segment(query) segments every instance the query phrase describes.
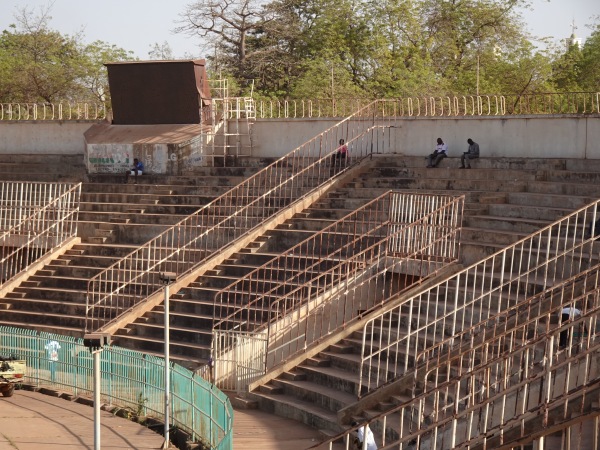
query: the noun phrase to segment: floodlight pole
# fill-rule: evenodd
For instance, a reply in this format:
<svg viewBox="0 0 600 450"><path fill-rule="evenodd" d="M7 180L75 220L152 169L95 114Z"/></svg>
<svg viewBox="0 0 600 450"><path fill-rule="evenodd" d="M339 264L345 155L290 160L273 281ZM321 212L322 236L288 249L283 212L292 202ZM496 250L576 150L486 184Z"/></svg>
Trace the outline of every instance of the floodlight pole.
<svg viewBox="0 0 600 450"><path fill-rule="evenodd" d="M164 436L165 440L163 445L163 449L167 449L169 446L170 438L169 434L170 424L170 350L169 300L170 294L170 285L176 278L176 274L171 272L161 272L159 275L160 281L165 285L164 296L164 371L165 387L164 410Z"/></svg>

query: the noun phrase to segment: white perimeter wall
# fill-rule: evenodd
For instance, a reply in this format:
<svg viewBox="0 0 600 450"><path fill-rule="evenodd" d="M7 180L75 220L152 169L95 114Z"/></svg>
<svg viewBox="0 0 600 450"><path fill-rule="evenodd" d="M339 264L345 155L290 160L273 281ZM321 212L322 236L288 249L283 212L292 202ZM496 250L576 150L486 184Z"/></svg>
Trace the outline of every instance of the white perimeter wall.
<svg viewBox="0 0 600 450"><path fill-rule="evenodd" d="M466 139L470 137L480 144L482 157L580 158L600 159L600 115L582 117L548 116L429 118L406 118L398 120L395 128L390 130L390 138L397 152L408 155L426 155L434 148L436 137L442 137L449 147L450 156L458 156L467 149ZM53 154L85 154L84 133L93 122L20 122L0 122L0 153ZM258 119L253 126L253 157L280 157L339 122L331 119Z"/></svg>
<svg viewBox="0 0 600 450"><path fill-rule="evenodd" d="M10 121L6 122L2 121L0 125L0 154L85 154L84 132L91 126L93 122L79 122L71 121L67 122L51 121Z"/></svg>
<svg viewBox="0 0 600 450"><path fill-rule="evenodd" d="M550 116L508 117L409 118L398 120L395 128L390 130L390 137L398 152L407 155L426 155L434 149L437 137L441 137L448 145L450 156L460 156L468 147L466 140L470 137L480 144L481 157L581 158L600 159L600 115L581 117ZM290 119L286 120L268 119L259 119L253 126L253 156L269 157L282 156L338 122L330 119Z"/></svg>

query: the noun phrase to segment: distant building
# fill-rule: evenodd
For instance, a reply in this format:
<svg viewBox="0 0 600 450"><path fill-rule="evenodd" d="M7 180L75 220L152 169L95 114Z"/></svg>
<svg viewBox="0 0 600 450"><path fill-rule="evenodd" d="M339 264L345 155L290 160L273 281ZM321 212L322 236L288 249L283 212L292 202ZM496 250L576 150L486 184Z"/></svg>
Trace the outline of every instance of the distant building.
<svg viewBox="0 0 600 450"><path fill-rule="evenodd" d="M580 49L582 49L582 40L581 38L577 38L575 34L575 30L577 29L577 25L576 27L575 22L574 19L571 25L572 29L572 33L570 37L564 40L565 44L565 49L568 51L572 46L576 46Z"/></svg>

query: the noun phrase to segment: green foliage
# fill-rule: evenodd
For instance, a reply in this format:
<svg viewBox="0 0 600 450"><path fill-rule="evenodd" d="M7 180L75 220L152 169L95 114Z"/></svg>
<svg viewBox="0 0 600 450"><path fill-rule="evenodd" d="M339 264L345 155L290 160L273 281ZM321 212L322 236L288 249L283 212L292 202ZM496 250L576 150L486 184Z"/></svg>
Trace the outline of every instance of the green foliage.
<svg viewBox="0 0 600 450"><path fill-rule="evenodd" d="M595 30L585 43L582 50L581 60L579 62L579 73L578 82L581 88L588 91L596 92L600 91L600 25L597 25Z"/></svg>
<svg viewBox="0 0 600 450"><path fill-rule="evenodd" d="M215 46L219 61L243 86L250 78L256 81L255 88L259 95L283 97L342 97L346 96L379 97L444 95L451 93L527 93L549 88L548 80L551 72L551 61L547 55L537 52L527 39L518 11L527 0L381 0L377 2L349 0L274 0L264 6L261 24L247 34L245 63L239 64L233 47ZM260 0L244 0L244 4L256 6ZM201 31L211 34L205 26Z"/></svg>
<svg viewBox="0 0 600 450"><path fill-rule="evenodd" d="M104 62L126 59L132 54L113 45L99 41L86 45L81 44L81 35L69 36L50 29L48 11L43 11L38 15L33 14L29 9L23 9L16 18L17 24L11 26L0 35L0 102L29 102L94 101L103 100L108 94L108 84Z"/></svg>
<svg viewBox="0 0 600 450"><path fill-rule="evenodd" d="M575 92L580 90L579 82L582 58L582 53L578 45L574 44L569 46L568 50L557 58L553 65L553 70L552 79L557 90L565 92Z"/></svg>

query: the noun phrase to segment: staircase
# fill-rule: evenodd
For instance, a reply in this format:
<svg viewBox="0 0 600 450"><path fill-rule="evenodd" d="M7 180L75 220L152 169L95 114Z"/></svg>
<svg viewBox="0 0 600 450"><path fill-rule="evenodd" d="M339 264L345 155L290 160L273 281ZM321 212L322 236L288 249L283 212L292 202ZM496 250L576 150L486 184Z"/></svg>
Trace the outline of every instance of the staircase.
<svg viewBox="0 0 600 450"><path fill-rule="evenodd" d="M468 185L472 188L467 194L463 233L463 265L468 265L492 253L563 216L574 209L591 201L594 194L600 194L596 186L588 185L584 180L594 179L596 175L556 170L556 165L564 167L568 162L551 161L549 168L542 161L540 171L530 168L522 171L507 169L500 160L500 169L485 169L455 172L469 177ZM365 386L360 387L360 351L365 334L355 333L320 354L305 361L294 369L288 371L252 392L251 397L265 410L296 419L331 432L341 431L336 412L355 403L356 399L365 394ZM418 173L418 168L395 167L389 160L383 169L374 169L376 176L364 176L362 180L353 184L344 194L337 192L338 198L360 197L360 190L375 185L378 189L403 186L410 189L422 189L426 186L446 185L445 191L464 181L448 180L448 171L433 171L432 179L398 177L399 170L409 176ZM400 325L399 330L405 328L422 326L433 309L430 301L419 301L403 307L402 313L390 316L379 327ZM398 402L406 401L412 394L412 382L385 397L382 401L362 411L367 417ZM545 288L542 277L530 277L527 282L513 286L511 295L504 291L502 298L518 295L531 295ZM456 287L448 286L445 293L440 290L436 295L451 298L456 295L461 299L473 298L478 290L467 282L457 295ZM388 352L384 358L392 361L401 360L410 371L415 365L416 352ZM433 343L453 335L454 330L442 326L429 339ZM315 209L305 222L298 221L296 226L301 227L323 220L322 214ZM468 311L469 317L465 319L471 323L488 314L479 307ZM553 194L552 199L539 193L551 187L557 192L568 192L568 195ZM367 338L376 339L386 332L380 330L371 330ZM489 283L498 285L503 275L494 275ZM585 226L579 223L577 232L582 237ZM492 298L500 298L500 292L490 294ZM495 308L502 308L503 304L496 301ZM452 304L444 306L451 312ZM345 202L339 199L338 206Z"/></svg>
<svg viewBox="0 0 600 450"><path fill-rule="evenodd" d="M597 435L589 418L597 415L600 397L600 375L597 364L599 348L596 323L600 313L598 279L600 266L596 265L561 284L548 289L487 321L477 325L477 329L470 331L471 339L461 341L432 357L424 371L431 370L420 392L409 396L392 398L396 402L380 403L386 412L368 411L371 428L376 429L382 443L388 448L424 449L429 448L516 448L536 442L539 449L553 449L556 432L572 438L571 448L592 448L591 442ZM565 306L581 307L581 314L559 325L556 320ZM567 335L567 346L558 346L561 333ZM318 448L332 448L335 438ZM351 434L345 434L342 439L347 440Z"/></svg>
<svg viewBox="0 0 600 450"><path fill-rule="evenodd" d="M95 275L135 250L143 243L227 190L250 174L256 172L259 168L205 168L193 177L171 177L144 175L137 185L122 185L123 177L114 175L91 175L91 181L83 183L79 217L78 235L81 239L80 243L74 245L60 256L33 274L19 286L6 293L0 302L0 324L29 328L72 336L81 337L84 329L87 286L90 279ZM61 158L57 164L67 164ZM153 184L159 180L162 184ZM27 157L24 164L27 168Z"/></svg>
<svg viewBox="0 0 600 450"><path fill-rule="evenodd" d="M233 309L233 305L223 305L219 302L215 303L215 295L228 286L232 284L316 233L334 221L322 221L322 228L317 227L310 230L294 229L293 224L298 218L294 217L263 234L236 253L214 268L204 273L186 287L170 296L171 358L178 363L191 369L197 369L206 364L210 356L212 333L215 317L224 317ZM159 305L134 322L121 329L112 338L119 345L158 355L163 353L163 339L162 324L164 320L163 306ZM258 295L269 290L279 278L296 269L282 267L278 276L271 271L259 284L261 289L250 295ZM357 205L366 203L372 199L367 196L354 203ZM331 194L335 197L336 187ZM325 202L324 208L330 206ZM304 216L303 212L296 216Z"/></svg>
<svg viewBox="0 0 600 450"><path fill-rule="evenodd" d="M199 367L208 357L214 298L216 292L346 214L389 189L466 194L462 236L462 265L467 266L542 227L600 196L598 177L600 167L569 160L532 160L480 159L476 168L469 171L458 170L459 161L448 157L440 169L425 169L422 158L374 157L375 167L357 176L275 229L260 237L219 266L172 296L172 340L174 357L192 367ZM81 332L81 309L85 301L85 284L90 276L136 248L138 244L173 220L204 201L204 192L222 184L227 174L216 180L211 176L180 179L181 183L170 181L150 192L150 185L114 185L114 191L103 194L101 185L110 183L86 183L81 231L83 242L31 278L29 286L25 283L3 299L0 323L76 335ZM340 431L334 412L350 405L371 387L359 387L357 348L365 334L354 333L322 353L310 359L254 392L266 410L279 411L282 404L300 405L293 414L299 419L325 429ZM117 344L159 354L162 347L161 306L121 330L117 338ZM426 311L427 303L418 303L388 319L387 325L406 325L408 311ZM530 279L525 286L517 286L520 292L536 293L545 286L542 279ZM388 406L395 401L405 401L408 390L388 396ZM112 203L104 195L123 195L112 210L102 203ZM470 291L464 287L461 295L466 299L476 291L473 286ZM449 330L442 329L435 339L443 341ZM406 359L411 365L418 354L414 352ZM576 230L581 233L586 224L579 223ZM47 315L48 305L58 308ZM153 178L144 176L143 181L152 183ZM197 197L190 193L186 189L196 189ZM337 395L334 388L343 387Z"/></svg>

